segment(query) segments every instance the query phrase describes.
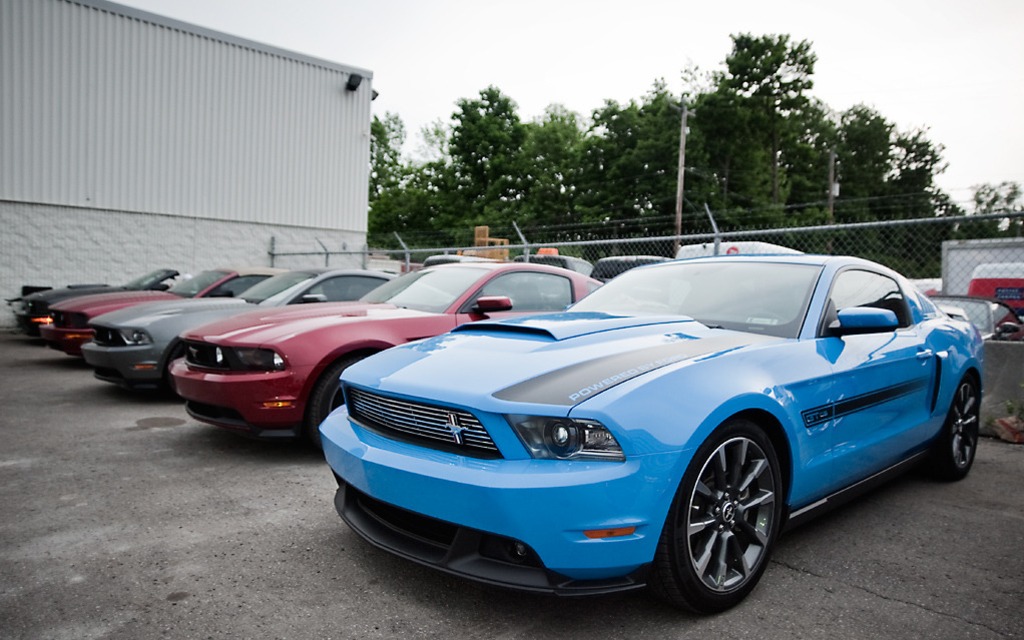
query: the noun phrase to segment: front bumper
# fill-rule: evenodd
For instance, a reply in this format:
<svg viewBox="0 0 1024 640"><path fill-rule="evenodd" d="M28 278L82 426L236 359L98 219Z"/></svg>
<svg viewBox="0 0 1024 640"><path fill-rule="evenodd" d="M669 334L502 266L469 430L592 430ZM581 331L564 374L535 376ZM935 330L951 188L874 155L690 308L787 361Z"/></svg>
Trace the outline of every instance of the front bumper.
<svg viewBox="0 0 1024 640"><path fill-rule="evenodd" d="M94 332L91 328L74 328L56 327L52 325L42 325L39 330L41 336L51 348L56 349L73 356L82 356L82 346L92 340Z"/></svg>
<svg viewBox="0 0 1024 640"><path fill-rule="evenodd" d="M161 353L152 345L110 347L90 342L81 346L81 353L86 362L94 368L94 376L98 379L130 389L150 389L160 387L163 381L163 373L160 363Z"/></svg>
<svg viewBox="0 0 1024 640"><path fill-rule="evenodd" d="M340 481L335 506L347 524L371 543L408 559L477 581L516 589L565 595L613 592L643 587L646 567L652 561L674 489L666 471L677 456L666 454L635 456L622 463L519 459L477 459L394 441L351 422L343 406L330 415L321 426L324 455ZM590 537L584 532L633 527L632 533L610 537Z"/></svg>
<svg viewBox="0 0 1024 640"><path fill-rule="evenodd" d="M48 314L44 315L34 315L15 313L16 322L19 329L27 335L35 337L40 336L40 327L50 324L51 320Z"/></svg>
<svg viewBox="0 0 1024 640"><path fill-rule="evenodd" d="M301 396L301 377L294 369L270 372L216 372L190 368L182 359L174 363L170 369L175 391L186 400L186 409L190 415L198 420L247 435L264 439L293 438L300 434L306 402Z"/></svg>

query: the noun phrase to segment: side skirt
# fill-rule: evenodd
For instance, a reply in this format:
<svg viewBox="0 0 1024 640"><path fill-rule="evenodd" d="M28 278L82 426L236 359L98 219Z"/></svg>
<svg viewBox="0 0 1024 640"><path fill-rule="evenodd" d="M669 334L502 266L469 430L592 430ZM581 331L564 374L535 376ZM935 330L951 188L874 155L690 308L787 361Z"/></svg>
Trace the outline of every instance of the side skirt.
<svg viewBox="0 0 1024 640"><path fill-rule="evenodd" d="M812 519L865 493L907 471L921 462L929 451L925 450L913 455L906 459L892 466L824 498L790 513L783 531L791 529Z"/></svg>

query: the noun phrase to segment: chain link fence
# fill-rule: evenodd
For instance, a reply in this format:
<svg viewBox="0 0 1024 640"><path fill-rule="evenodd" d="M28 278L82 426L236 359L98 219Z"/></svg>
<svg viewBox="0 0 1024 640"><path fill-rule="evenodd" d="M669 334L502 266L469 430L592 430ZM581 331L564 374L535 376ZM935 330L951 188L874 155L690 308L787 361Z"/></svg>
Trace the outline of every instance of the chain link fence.
<svg viewBox="0 0 1024 640"><path fill-rule="evenodd" d="M543 227L522 230L514 223L506 227L479 227L467 233L465 246L412 246L396 233L393 247L332 250L321 242L316 248L294 251L273 242L270 253L272 266L287 257L304 257L329 266L352 265L398 272L415 270L433 256L466 256L504 260L527 260L539 255L569 256L595 264L603 258L626 256L687 257L718 254L779 252L784 250L833 255L851 255L877 261L919 282L925 289L951 294L967 294L971 282L980 275L998 279L1024 278L1024 211L994 214L795 227L717 232L713 227L705 231L669 236L643 235L643 225L613 223L599 228ZM1019 287L1015 295L1010 286L999 297L1022 295ZM995 290L982 292L995 297Z"/></svg>

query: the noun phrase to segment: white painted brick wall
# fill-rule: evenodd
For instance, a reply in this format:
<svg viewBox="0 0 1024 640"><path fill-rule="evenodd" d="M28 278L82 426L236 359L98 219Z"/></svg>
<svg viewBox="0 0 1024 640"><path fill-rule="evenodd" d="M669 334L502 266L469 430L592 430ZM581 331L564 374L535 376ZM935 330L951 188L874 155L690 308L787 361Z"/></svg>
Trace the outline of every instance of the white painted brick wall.
<svg viewBox="0 0 1024 640"><path fill-rule="evenodd" d="M233 222L0 201L0 294L5 299L17 297L23 285L45 285L61 287L74 283L98 283L121 284L151 270L166 267L193 274L208 268L247 266L270 266L272 241L277 252L322 252L324 244L330 251L358 250L365 245L365 234L335 230ZM325 266L324 255L277 257L273 266L285 268ZM330 266L360 268L361 257L332 255L329 259ZM14 318L8 309L0 309L0 327L14 327Z"/></svg>

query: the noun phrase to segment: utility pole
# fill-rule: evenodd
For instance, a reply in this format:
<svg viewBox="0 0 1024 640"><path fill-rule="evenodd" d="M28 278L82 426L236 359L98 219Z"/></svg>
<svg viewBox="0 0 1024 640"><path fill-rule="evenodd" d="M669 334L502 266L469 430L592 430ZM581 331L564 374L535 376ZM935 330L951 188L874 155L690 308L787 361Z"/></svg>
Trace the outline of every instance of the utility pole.
<svg viewBox="0 0 1024 640"><path fill-rule="evenodd" d="M834 223L834 200L837 194L837 186L835 179L835 165L836 155L834 150L830 150L829 161L828 186L827 202L828 220L829 225Z"/></svg>
<svg viewBox="0 0 1024 640"><path fill-rule="evenodd" d="M683 102L681 112L681 122L679 146L677 186L675 217L675 235L672 258L678 253L680 243L684 185L685 149L686 145L687 125L687 108L685 102Z"/></svg>

